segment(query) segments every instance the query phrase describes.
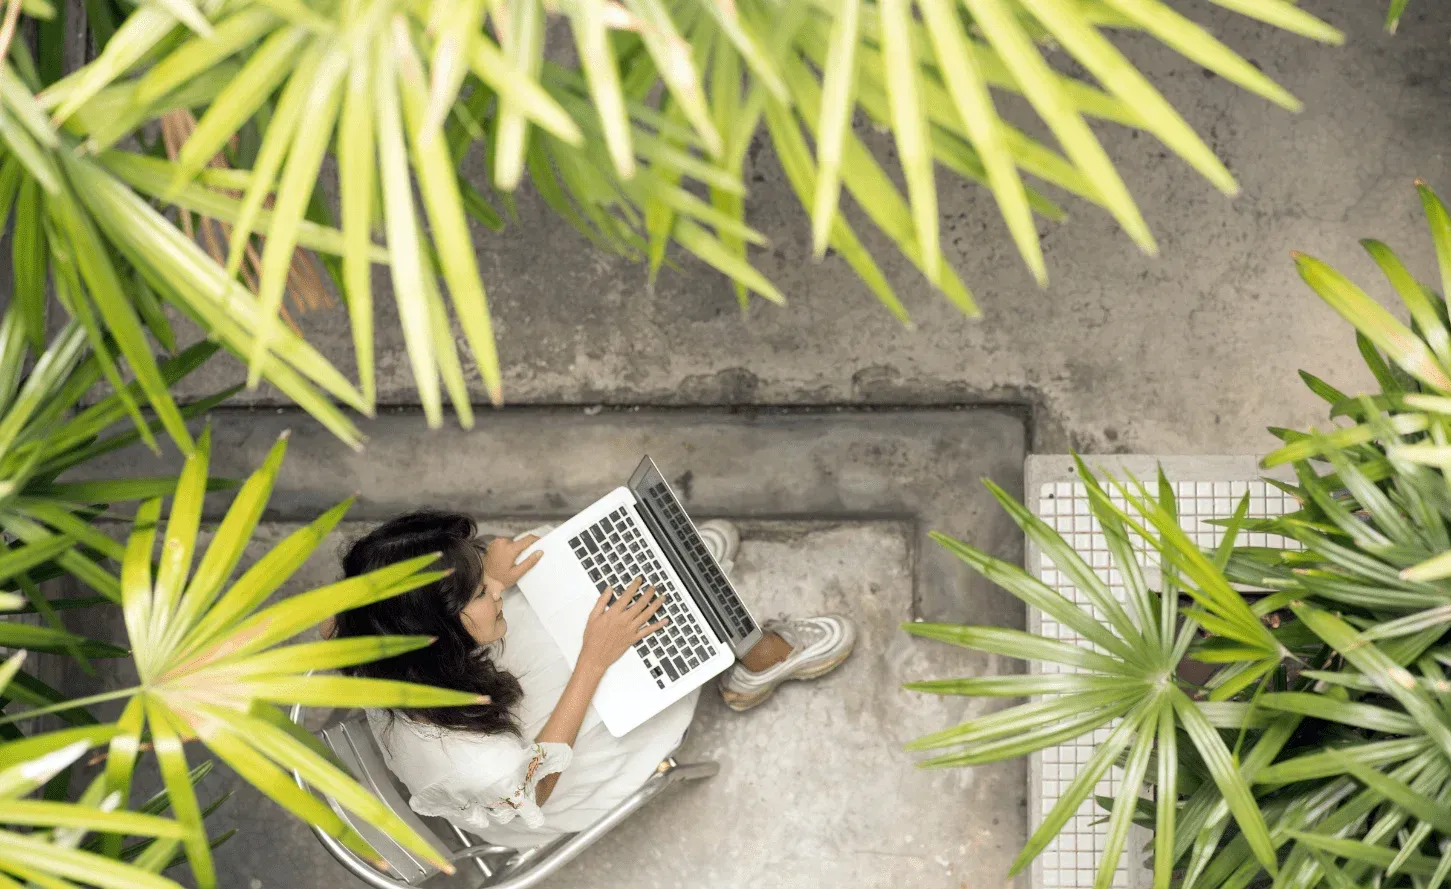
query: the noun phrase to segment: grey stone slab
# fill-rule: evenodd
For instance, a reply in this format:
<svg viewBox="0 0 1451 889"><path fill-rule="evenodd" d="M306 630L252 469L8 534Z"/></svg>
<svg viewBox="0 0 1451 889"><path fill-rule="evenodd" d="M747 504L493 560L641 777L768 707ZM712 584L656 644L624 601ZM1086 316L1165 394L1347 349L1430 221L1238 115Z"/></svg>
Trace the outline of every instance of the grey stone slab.
<svg viewBox="0 0 1451 889"><path fill-rule="evenodd" d="M1025 403L1038 413L1036 450L1046 452L1249 453L1273 446L1263 427L1324 422L1324 409L1294 375L1303 367L1352 392L1369 383L1355 356L1350 330L1301 283L1288 253L1295 248L1334 262L1379 299L1395 301L1356 240L1372 235L1391 244L1426 282L1438 279L1412 179L1451 193L1451 117L1445 114L1444 86L1451 74L1451 5L1414 2L1394 37L1381 29L1384 4L1315 2L1307 7L1347 32L1345 47L1321 46L1200 2L1184 10L1305 101L1304 113L1292 114L1203 71L1154 42L1116 33L1114 39L1223 158L1242 186L1237 198L1225 198L1148 136L1114 125L1096 127L1160 243L1160 257L1144 257L1102 212L1068 198L1069 222L1041 226L1052 285L1041 291L1027 274L985 189L944 175L939 180L944 257L956 266L983 306L982 321L962 319L868 225L861 228L920 328L906 332L873 298L839 257L812 261L807 220L767 146L752 151L747 170L749 218L772 242L753 258L789 298L785 309L758 301L743 319L728 284L716 273L681 255L682 272L664 271L652 293L643 268L596 251L526 189L520 196L520 222L501 235L480 231L475 244L498 330L506 397L513 403L624 404ZM380 274L377 329L380 395L387 404L417 402L394 308ZM302 318L309 339L351 374L351 340L341 310ZM186 389L197 394L242 378L234 362L224 358ZM888 137L862 130L890 169L895 156ZM1005 114L1041 134L1021 105L1004 97ZM273 404L277 393L261 390L242 397Z"/></svg>
<svg viewBox="0 0 1451 889"><path fill-rule="evenodd" d="M973 770L922 771L899 749L906 741L964 719L965 702L906 692L899 686L914 679L976 674L1000 668L953 647L912 639L897 628L911 611L915 530L911 522L751 522L745 522L733 579L759 617L837 611L853 617L862 632L857 652L836 672L817 682L788 684L769 702L746 714L732 714L708 688L679 759L720 762L722 772L706 782L682 786L627 822L546 884L551 888L644 889L651 887L815 889L843 885L937 889L998 884L1025 836L1024 774L1020 762ZM308 830L222 765L204 787L203 802L229 790L235 795L209 821L213 833L235 828L237 835L215 853L221 886L254 888L359 886L326 852ZM347 540L366 531L367 523L344 523L275 595L280 598L332 582L338 575L336 552ZM99 677L70 676L77 692L134 682L127 662L102 662ZM271 521L260 528L243 559L244 570L297 526ZM125 637L118 610L92 611L86 632L119 641ZM484 533L516 533L528 523L483 521ZM142 770L136 792L139 797L158 787L150 770ZM441 889L471 886L468 873L441 880ZM187 748L193 765L206 755L198 746Z"/></svg>
<svg viewBox="0 0 1451 889"><path fill-rule="evenodd" d="M416 411L391 411L365 426L371 440L364 451L354 454L294 410L219 411L214 417L213 475L240 478L253 471L282 432L291 429L288 452L268 514L275 519L308 520L355 491L359 498L351 517L376 519L419 507L462 509L473 514L558 519L574 513L625 481L643 453L648 453L662 466L693 515L741 518L893 518L914 520L919 532L914 544L916 614L935 620L978 620L1021 627L1022 606L970 571L926 536L934 530L967 540L1011 562L1021 559L1021 536L980 482L988 477L1010 492L1020 493L1027 434L1022 416L1009 409L734 414L721 411L649 410L607 411L590 417L579 410L517 409L485 414L473 432L447 426L430 432ZM177 462L134 448L86 466L86 475L154 475L175 471Z"/></svg>

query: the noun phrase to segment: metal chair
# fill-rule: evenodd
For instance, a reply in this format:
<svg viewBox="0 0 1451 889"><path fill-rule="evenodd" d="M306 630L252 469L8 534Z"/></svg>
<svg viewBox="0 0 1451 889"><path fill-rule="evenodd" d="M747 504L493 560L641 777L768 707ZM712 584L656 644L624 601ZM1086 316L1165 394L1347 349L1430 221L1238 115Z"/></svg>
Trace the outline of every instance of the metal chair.
<svg viewBox="0 0 1451 889"><path fill-rule="evenodd" d="M471 861L483 877L476 889L523 889L534 888L636 811L675 783L712 777L720 770L716 762L678 764L672 754L640 788L586 830L558 838L542 846L525 850L479 843L462 830L441 818L422 818L408 806L406 792L387 769L382 755L362 713L354 710L344 720L332 722L316 734L331 749L364 788L372 792L451 863ZM332 809L370 844L388 864L391 873L385 875L317 827L312 828L320 843L349 871L374 889L411 889L441 872L436 867L398 845L384 834L326 797ZM301 725L301 706L291 708L291 720ZM294 772L294 779L306 789L300 775ZM439 829L454 839L445 840Z"/></svg>

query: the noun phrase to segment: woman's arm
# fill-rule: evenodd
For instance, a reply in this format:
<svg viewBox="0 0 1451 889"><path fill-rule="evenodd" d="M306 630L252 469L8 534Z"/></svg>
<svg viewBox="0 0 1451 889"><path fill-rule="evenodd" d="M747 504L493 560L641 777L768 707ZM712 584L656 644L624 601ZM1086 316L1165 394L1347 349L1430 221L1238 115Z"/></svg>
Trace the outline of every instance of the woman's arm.
<svg viewBox="0 0 1451 889"><path fill-rule="evenodd" d="M572 746L576 740L584 715L605 671L636 642L663 626L665 621L650 623L663 602L663 598L657 598L653 588L636 598L642 582L642 577L629 586L614 607L607 607L614 591L608 588L599 598L586 625L581 650L571 677L548 721L536 738L536 742L555 742ZM542 805L552 792L560 773L554 773L539 782L535 791L536 804Z"/></svg>
<svg viewBox="0 0 1451 889"><path fill-rule="evenodd" d="M581 657L549 719L536 738L536 742L554 742L573 746L585 713L603 675L604 669ZM561 773L553 773L540 781L535 790L535 802L541 806L549 797Z"/></svg>

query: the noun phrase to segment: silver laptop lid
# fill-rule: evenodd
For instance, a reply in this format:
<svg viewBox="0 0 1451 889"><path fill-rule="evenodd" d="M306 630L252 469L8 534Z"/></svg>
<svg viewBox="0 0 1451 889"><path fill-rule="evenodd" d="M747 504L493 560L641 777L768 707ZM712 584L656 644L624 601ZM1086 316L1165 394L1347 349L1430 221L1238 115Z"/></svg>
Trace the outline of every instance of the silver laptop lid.
<svg viewBox="0 0 1451 889"><path fill-rule="evenodd" d="M667 556L690 589L715 632L739 655L751 650L763 633L723 571L702 541L695 526L667 481L651 458L646 455L630 478L628 487L639 503L641 516L661 543Z"/></svg>

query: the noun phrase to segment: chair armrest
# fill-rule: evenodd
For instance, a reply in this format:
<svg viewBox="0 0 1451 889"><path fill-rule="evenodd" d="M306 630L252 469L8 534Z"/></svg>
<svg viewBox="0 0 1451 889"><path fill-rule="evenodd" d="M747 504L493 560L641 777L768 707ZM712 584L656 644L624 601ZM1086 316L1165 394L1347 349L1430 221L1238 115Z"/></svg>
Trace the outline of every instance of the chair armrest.
<svg viewBox="0 0 1451 889"><path fill-rule="evenodd" d="M380 872L324 831L314 825L310 825L314 834L327 851L352 874L374 889L417 889L417 887L389 877Z"/></svg>

